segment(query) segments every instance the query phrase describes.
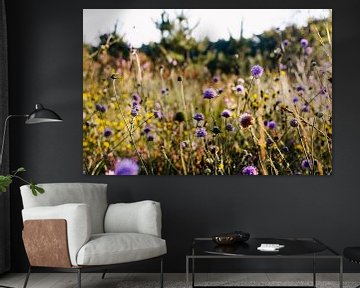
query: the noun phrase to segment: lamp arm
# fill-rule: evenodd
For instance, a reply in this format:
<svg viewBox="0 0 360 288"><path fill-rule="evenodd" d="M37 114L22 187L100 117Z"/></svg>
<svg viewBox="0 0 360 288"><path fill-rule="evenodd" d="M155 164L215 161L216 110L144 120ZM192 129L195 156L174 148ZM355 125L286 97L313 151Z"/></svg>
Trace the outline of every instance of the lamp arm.
<svg viewBox="0 0 360 288"><path fill-rule="evenodd" d="M4 149L6 139L6 135L8 123L11 118L18 117L28 117L28 115L26 114L21 114L17 115L8 115L5 120L4 125L3 135L2 139L2 143L0 153L0 169L2 165L2 164Z"/></svg>

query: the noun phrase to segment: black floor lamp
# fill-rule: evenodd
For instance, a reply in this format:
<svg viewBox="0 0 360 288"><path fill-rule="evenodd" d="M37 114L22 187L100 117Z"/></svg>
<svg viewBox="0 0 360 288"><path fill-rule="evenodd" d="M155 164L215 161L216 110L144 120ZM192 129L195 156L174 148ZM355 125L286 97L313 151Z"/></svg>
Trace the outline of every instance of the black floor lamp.
<svg viewBox="0 0 360 288"><path fill-rule="evenodd" d="M11 118L20 117L27 118L25 122L27 124L35 124L51 122L61 122L63 121L61 117L55 112L51 110L46 108L41 104L36 104L35 106L35 110L28 114L10 115L5 119L3 135L1 148L0 155L0 167L2 166L2 162L6 138L7 126L8 122Z"/></svg>
<svg viewBox="0 0 360 288"><path fill-rule="evenodd" d="M25 124L29 124L50 123L62 122L63 121L61 117L55 112L51 110L46 108L42 105L40 104L36 104L35 106L35 110L28 114L10 115L6 117L4 125L4 129L2 137L0 155L0 169L2 166L4 148L6 141L7 129L8 123L11 118L20 117L26 118ZM11 288L13 287L5 286L0 284L0 287L7 288Z"/></svg>

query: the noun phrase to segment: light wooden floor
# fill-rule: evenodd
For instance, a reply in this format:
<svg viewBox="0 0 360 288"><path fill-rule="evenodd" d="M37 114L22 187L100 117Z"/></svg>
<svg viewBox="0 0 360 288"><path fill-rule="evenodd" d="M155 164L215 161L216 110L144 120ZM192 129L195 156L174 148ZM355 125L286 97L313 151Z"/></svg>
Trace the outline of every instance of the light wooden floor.
<svg viewBox="0 0 360 288"><path fill-rule="evenodd" d="M197 281L225 281L229 279L234 281L249 280L264 283L268 281L312 281L312 274L304 273L300 273L296 274L292 273L242 273L238 274L232 273L215 273L207 274L197 274ZM99 287L110 288L121 287L122 280L127 283L126 287L131 287L131 280L135 283L158 281L159 274L148 273L144 274L138 273L134 274L118 273L108 273L105 280L101 280L101 273L83 273L82 278L82 286L85 288L92 288ZM76 273L32 273L27 288L73 288L77 287L76 280ZM0 276L0 285L10 286L16 288L22 288L26 274L20 273L9 273ZM177 288L180 283L184 283L183 287L185 287L185 274L178 273L176 274L165 274L165 288L168 286L172 287L171 283L177 282ZM338 274L334 273L320 273L316 275L318 281L338 281ZM354 282L360 284L360 273L344 273L344 283Z"/></svg>

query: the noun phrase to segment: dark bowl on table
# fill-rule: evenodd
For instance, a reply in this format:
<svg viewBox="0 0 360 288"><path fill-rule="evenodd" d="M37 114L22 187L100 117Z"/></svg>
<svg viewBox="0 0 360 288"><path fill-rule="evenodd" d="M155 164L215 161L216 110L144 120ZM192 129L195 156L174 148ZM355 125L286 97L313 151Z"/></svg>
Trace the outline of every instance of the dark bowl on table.
<svg viewBox="0 0 360 288"><path fill-rule="evenodd" d="M249 240L250 236L250 234L246 232L240 231L236 231L228 233L223 233L213 236L212 239L216 244L221 245L231 245L237 243L241 243L246 241Z"/></svg>

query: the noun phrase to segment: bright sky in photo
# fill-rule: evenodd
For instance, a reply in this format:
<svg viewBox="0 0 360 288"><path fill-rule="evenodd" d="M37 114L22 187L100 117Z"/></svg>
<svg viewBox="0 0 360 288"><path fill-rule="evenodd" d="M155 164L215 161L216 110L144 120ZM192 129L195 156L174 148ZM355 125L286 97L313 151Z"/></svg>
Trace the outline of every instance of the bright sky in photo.
<svg viewBox="0 0 360 288"><path fill-rule="evenodd" d="M150 42L159 42L161 35L153 22L161 20L161 14L164 10L168 12L170 19L173 19L183 11L188 18L191 27L199 23L197 27L193 32L193 36L198 40L208 36L212 42L221 39L228 39L231 34L235 38L240 38L241 22L243 19L243 34L247 39L255 34L260 34L266 30L277 27L282 28L289 25L294 24L301 26L305 25L309 18L323 19L329 16L329 9L182 9L83 9L83 41L94 45L98 44L98 37L102 34L112 32L116 23L118 24L117 31L119 35L125 35L125 39L134 47L139 47Z"/></svg>

